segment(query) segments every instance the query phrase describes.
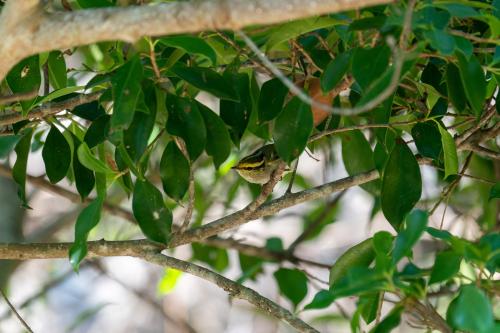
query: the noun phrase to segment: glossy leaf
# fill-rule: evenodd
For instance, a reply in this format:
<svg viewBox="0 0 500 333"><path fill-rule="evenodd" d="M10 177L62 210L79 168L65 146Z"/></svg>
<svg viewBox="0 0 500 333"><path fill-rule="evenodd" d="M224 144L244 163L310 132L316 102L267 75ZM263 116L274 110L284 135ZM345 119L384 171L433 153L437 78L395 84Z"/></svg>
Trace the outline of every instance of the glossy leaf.
<svg viewBox="0 0 500 333"><path fill-rule="evenodd" d="M461 80L459 70L453 63L449 63L446 68L446 73L445 73L448 95L449 98L456 111L460 113L464 112L467 102L464 87Z"/></svg>
<svg viewBox="0 0 500 333"><path fill-rule="evenodd" d="M93 121L89 127L84 137L84 140L90 149L105 141L109 133L111 116L107 115L102 115Z"/></svg>
<svg viewBox="0 0 500 333"><path fill-rule="evenodd" d="M452 55L456 47L455 43L455 39L451 35L446 32L442 30L436 29L428 31L424 34L430 43L430 45L440 53L444 55Z"/></svg>
<svg viewBox="0 0 500 333"><path fill-rule="evenodd" d="M177 146L175 142L170 141L166 147L161 158L160 165L160 176L162 181L164 192L169 196L175 200L178 201L182 199L188 189L190 180L190 168L189 161L184 156Z"/></svg>
<svg viewBox="0 0 500 333"><path fill-rule="evenodd" d="M275 124L275 128L273 136L275 143L276 150L279 155L285 162L289 163L299 156L305 148L308 139L313 127L313 120L310 106L304 103L295 97L287 104L282 112L276 120Z"/></svg>
<svg viewBox="0 0 500 333"><path fill-rule="evenodd" d="M172 47L179 48L185 51L186 53L200 55L210 60L211 64L215 66L216 60L216 54L213 48L203 39L195 36L187 35L179 35L177 36L173 36L163 37L159 39L160 43Z"/></svg>
<svg viewBox="0 0 500 333"><path fill-rule="evenodd" d="M71 150L70 145L65 137L58 129L56 126L52 126L48 134L43 147L42 154L45 166L46 174L52 184L57 183L65 177L71 164Z"/></svg>
<svg viewBox="0 0 500 333"><path fill-rule="evenodd" d="M395 307L394 307L387 316L370 331L370 333L387 333L392 332L394 328L396 328L399 324L401 320L401 315L403 314L404 308L404 307L400 305Z"/></svg>
<svg viewBox="0 0 500 333"><path fill-rule="evenodd" d="M61 89L67 87L67 80L66 63L63 54L59 51L51 51L49 55L47 63L49 74L49 79L50 83L54 89Z"/></svg>
<svg viewBox="0 0 500 333"><path fill-rule="evenodd" d="M41 78L39 60L39 56L35 55L22 60L11 69L6 77L6 80L13 93L26 93L39 90L41 82ZM21 101L21 105L24 113L28 111L34 100L34 99Z"/></svg>
<svg viewBox="0 0 500 333"><path fill-rule="evenodd" d="M346 73L350 66L351 59L351 55L349 52L345 52L338 55L337 57L330 61L321 76L321 87L322 91L326 93L335 88L342 78Z"/></svg>
<svg viewBox="0 0 500 333"><path fill-rule="evenodd" d="M141 89L140 81L141 81L143 73L143 68L140 59L136 56L119 68L115 72L111 79L113 90L113 113L111 119L111 131L117 131L127 129L133 119Z"/></svg>
<svg viewBox="0 0 500 333"><path fill-rule="evenodd" d="M141 158L145 151L152 133L155 123L157 111L155 88L147 80L148 84L143 84L142 86L144 94L141 94L139 98L137 112L135 112L133 119L128 129L123 132L123 142L124 143L128 153L133 161L136 162Z"/></svg>
<svg viewBox="0 0 500 333"><path fill-rule="evenodd" d="M88 196L92 190L95 184L95 180L94 173L89 169L83 166L80 162L78 158L77 151L80 144L81 144L75 136L74 139L75 145L78 144L77 149L74 149L72 162L73 172L76 187L79 194L82 200Z"/></svg>
<svg viewBox="0 0 500 333"><path fill-rule="evenodd" d="M394 146L385 167L382 181L381 200L382 210L386 218L395 229L398 230L407 213L413 208L420 198L422 190L422 181L419 166L414 155L404 141L398 140Z"/></svg>
<svg viewBox="0 0 500 333"><path fill-rule="evenodd" d="M207 133L206 146L206 153L213 158L214 165L216 169L228 158L231 148L231 141L227 127L217 114L204 105L199 102L198 108L203 118Z"/></svg>
<svg viewBox="0 0 500 333"><path fill-rule="evenodd" d="M436 160L439 159L442 150L441 135L438 124L433 121L427 121L425 122L420 122L413 126L411 133L418 151L422 156L429 157Z"/></svg>
<svg viewBox="0 0 500 333"><path fill-rule="evenodd" d="M360 295L382 290L387 287L387 283L386 276L382 273L370 268L358 266L355 266L348 270L346 275L331 287L330 290L336 299L342 297L356 295Z"/></svg>
<svg viewBox="0 0 500 333"><path fill-rule="evenodd" d="M100 221L103 202L101 198L97 198L81 211L77 219L75 227L75 241L69 251L69 256L70 262L74 270L78 271L80 263L85 257L87 253L87 238L89 233Z"/></svg>
<svg viewBox="0 0 500 333"><path fill-rule="evenodd" d="M239 142L249 123L252 110L252 102L250 92L250 83L248 75L244 73L240 73L234 74L226 71L224 78L234 86L240 97L239 101L220 100L220 117L229 127L231 138L236 145L239 146Z"/></svg>
<svg viewBox="0 0 500 333"><path fill-rule="evenodd" d="M109 174L113 174L115 173L107 164L95 157L95 156L85 142L84 142L79 145L77 151L77 155L80 162L83 166L97 173Z"/></svg>
<svg viewBox="0 0 500 333"><path fill-rule="evenodd" d="M482 113L486 96L486 81L484 73L480 63L474 55L467 59L461 52L457 52L456 55L458 59L458 65L459 67L461 80L465 91L465 94L476 116L478 116Z"/></svg>
<svg viewBox="0 0 500 333"><path fill-rule="evenodd" d="M429 283L430 284L446 281L454 276L459 271L462 257L456 253L452 251L444 251L437 254L431 273Z"/></svg>
<svg viewBox="0 0 500 333"><path fill-rule="evenodd" d="M500 198L500 182L497 182L496 184L491 187L489 195L489 200L493 199L497 198L496 199Z"/></svg>
<svg viewBox="0 0 500 333"><path fill-rule="evenodd" d="M165 205L161 192L152 184L147 180L137 180L134 189L132 204L133 213L142 231L147 238L153 241L166 244L168 242L170 235L172 220L172 213Z"/></svg>
<svg viewBox="0 0 500 333"><path fill-rule="evenodd" d="M0 136L0 159L6 158L15 147L21 138L21 136L19 135L10 135L6 136Z"/></svg>
<svg viewBox="0 0 500 333"><path fill-rule="evenodd" d="M445 171L445 180L449 176L458 174L458 163L457 148L454 140L450 133L444 128L440 124L439 131L441 135L441 139L443 150L444 161Z"/></svg>
<svg viewBox="0 0 500 333"><path fill-rule="evenodd" d="M174 95L167 95L166 105L169 115L166 128L170 134L181 137L184 141L191 160L193 161L197 159L205 148L207 135L203 118L198 110L198 106L196 103L185 98L181 98Z"/></svg>
<svg viewBox="0 0 500 333"><path fill-rule="evenodd" d="M304 310L317 309L321 309L325 308L329 306L334 302L335 298L333 294L328 290L320 290L314 297L314 299L308 304L304 307Z"/></svg>
<svg viewBox="0 0 500 333"><path fill-rule="evenodd" d="M349 175L352 176L375 169L374 155L370 145L360 130L355 130L344 133L341 135L342 141L342 156L345 168ZM380 192L380 180L375 180L360 186L373 195L378 195Z"/></svg>
<svg viewBox="0 0 500 333"><path fill-rule="evenodd" d="M355 49L352 58L352 74L363 90L367 89L369 85L381 76L385 72L388 67L390 55L391 54L390 49L386 46L377 47L368 49L360 48Z"/></svg>
<svg viewBox="0 0 500 333"><path fill-rule="evenodd" d="M495 324L493 314L491 303L483 291L474 285L464 285L460 290L459 294L449 305L446 316L448 323L454 328L463 331L482 333L486 333L493 332L493 328Z"/></svg>
<svg viewBox="0 0 500 333"><path fill-rule="evenodd" d="M281 268L273 274L278 283L279 288L281 293L294 304L295 307L304 299L307 294L307 278L304 273L298 270L294 269Z"/></svg>
<svg viewBox="0 0 500 333"><path fill-rule="evenodd" d="M239 101L239 97L236 90L232 86L230 81L224 78L219 74L211 69L199 67L188 67L179 63L178 63L171 68L171 70L174 74L195 87L201 90L208 92L221 99L235 101Z"/></svg>
<svg viewBox="0 0 500 333"><path fill-rule="evenodd" d="M81 118L91 121L93 121L102 116L106 115L105 111L97 100L92 102L80 105L70 110L70 112L76 115Z"/></svg>
<svg viewBox="0 0 500 333"><path fill-rule="evenodd" d="M424 211L420 210L415 210L409 214L406 220L405 228L399 232L395 239L395 243L393 253L393 261L396 265L404 256L408 256L411 250L426 229L428 221L428 213Z"/></svg>
<svg viewBox="0 0 500 333"><path fill-rule="evenodd" d="M271 120L275 118L279 115L283 108L283 104L286 96L288 92L288 88L277 78L272 79L267 81L262 85L259 97L258 106L258 116L260 122L263 122Z"/></svg>
<svg viewBox="0 0 500 333"><path fill-rule="evenodd" d="M340 24L342 22L339 20L331 17L325 16L318 17L313 17L301 20L290 22L285 23L275 27L270 35L268 40L265 46L268 51L272 49L279 44L311 31Z"/></svg>
<svg viewBox="0 0 500 333"><path fill-rule="evenodd" d="M27 129L23 134L21 138L17 144L15 148L16 156L16 161L12 169L12 176L13 180L17 183L18 187L18 195L21 200L23 207L28 208L26 194L26 181L27 163L30 150L33 133L33 129Z"/></svg>
<svg viewBox="0 0 500 333"><path fill-rule="evenodd" d="M373 247L373 239L369 238L358 244L353 246L338 258L330 270L329 281L331 288L339 281L345 277L348 271L355 267L368 267L375 257L375 253Z"/></svg>

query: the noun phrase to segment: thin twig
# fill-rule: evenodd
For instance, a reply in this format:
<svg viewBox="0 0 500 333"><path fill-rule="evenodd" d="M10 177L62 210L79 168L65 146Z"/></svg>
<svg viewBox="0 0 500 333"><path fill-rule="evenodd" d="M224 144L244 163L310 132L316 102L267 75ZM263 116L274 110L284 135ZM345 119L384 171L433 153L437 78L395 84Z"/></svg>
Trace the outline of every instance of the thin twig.
<svg viewBox="0 0 500 333"><path fill-rule="evenodd" d="M326 203L326 207L324 208L319 216L310 223L307 226L304 230L292 243L288 248L288 252L293 253L298 245L308 238L324 221L326 217L330 214L333 209L335 209L339 201L343 196L346 192L346 190L341 191L336 197L331 200L330 202Z"/></svg>
<svg viewBox="0 0 500 333"><path fill-rule="evenodd" d="M32 99L38 96L38 89L32 91L21 93L16 93L11 95L1 96L0 97L0 105L3 105L8 104L13 102L17 102Z"/></svg>
<svg viewBox="0 0 500 333"><path fill-rule="evenodd" d="M487 38L479 37L475 35L458 30L449 30L449 33L452 35L463 37L470 40L480 43L484 43L500 45L500 40L498 39Z"/></svg>
<svg viewBox="0 0 500 333"><path fill-rule="evenodd" d="M96 100L101 96L103 92L99 91L94 93L77 95L77 97L71 98L61 102L49 102L34 109L25 116L19 113L11 114L0 117L0 126L12 125L13 124L23 120L31 120L40 118L44 118L58 113L65 110L70 110L80 105L89 103Z"/></svg>
<svg viewBox="0 0 500 333"><path fill-rule="evenodd" d="M33 331L30 327L17 311L13 305L11 303L7 297L3 290L0 289L0 293L4 299L11 310L16 316L28 332L33 333Z"/></svg>
<svg viewBox="0 0 500 333"><path fill-rule="evenodd" d="M315 69L322 73L323 71L324 70L315 63L315 62L309 54L296 40L292 39L291 41L290 39L291 44L300 52Z"/></svg>
<svg viewBox="0 0 500 333"><path fill-rule="evenodd" d="M299 99L305 103L330 113L347 116L353 116L371 110L390 97L398 85L404 59L404 55L399 53L395 46L394 38L388 38L387 42L393 52L393 62L394 60L393 73L390 83L387 88L376 97L370 101L359 107L349 108L336 108L331 106L314 100L306 93L298 87L279 70L266 56L248 36L243 31L239 30L237 32L249 47L269 70L288 88L292 94L296 95Z"/></svg>

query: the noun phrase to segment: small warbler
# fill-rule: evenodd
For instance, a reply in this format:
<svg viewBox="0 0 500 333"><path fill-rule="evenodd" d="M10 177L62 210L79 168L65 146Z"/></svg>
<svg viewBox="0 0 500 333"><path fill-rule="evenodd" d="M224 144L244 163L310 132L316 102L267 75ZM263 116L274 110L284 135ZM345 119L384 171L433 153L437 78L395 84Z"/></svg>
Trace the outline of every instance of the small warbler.
<svg viewBox="0 0 500 333"><path fill-rule="evenodd" d="M249 182L259 184L264 184L269 181L272 173L278 166L281 160L276 152L273 144L268 144L258 149L249 155L240 160L232 169L235 169L243 178Z"/></svg>

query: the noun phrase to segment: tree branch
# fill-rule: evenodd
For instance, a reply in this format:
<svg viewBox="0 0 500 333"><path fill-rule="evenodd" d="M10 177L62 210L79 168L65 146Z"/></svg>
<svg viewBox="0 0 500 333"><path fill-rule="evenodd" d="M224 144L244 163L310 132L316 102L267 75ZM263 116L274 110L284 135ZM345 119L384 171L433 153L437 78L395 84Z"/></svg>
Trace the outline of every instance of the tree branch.
<svg viewBox="0 0 500 333"><path fill-rule="evenodd" d="M67 12L43 13L34 0L27 1L32 6L16 4L25 1L9 0L0 17L0 55L2 59L0 63L0 81L15 64L27 56L56 49L62 49L104 41L121 40L132 43L144 36L159 36L173 34L198 32L205 30L236 30L250 25L271 24L318 15L343 11L391 2L390 0L328 0L314 1L292 0L222 0L218 1L206 0L168 3L146 6L133 6L118 8L100 8ZM11 17L16 12L23 14Z"/></svg>
<svg viewBox="0 0 500 333"><path fill-rule="evenodd" d="M12 125L13 124L23 120L29 120L45 118L45 117L56 114L62 111L72 109L80 105L84 104L89 103L96 100L104 93L100 91L88 94L82 94L78 96L59 102L49 102L34 109L25 116L19 113L15 113L6 115L0 117L0 126Z"/></svg>
<svg viewBox="0 0 500 333"><path fill-rule="evenodd" d="M252 289L248 288L207 269L203 267L171 257L166 256L160 253L161 248L151 242L144 240L122 241L116 241L108 242L100 239L100 241L88 242L88 253L87 257L96 257L129 256L139 258L158 265L170 267L201 278L215 284L229 293L232 297L241 299L249 302L274 317L285 321L300 332L319 332L282 307L270 300L262 296ZM37 244L0 244L0 259L15 259L19 260L34 259L67 258L67 254L72 243L59 243L43 244L39 243Z"/></svg>

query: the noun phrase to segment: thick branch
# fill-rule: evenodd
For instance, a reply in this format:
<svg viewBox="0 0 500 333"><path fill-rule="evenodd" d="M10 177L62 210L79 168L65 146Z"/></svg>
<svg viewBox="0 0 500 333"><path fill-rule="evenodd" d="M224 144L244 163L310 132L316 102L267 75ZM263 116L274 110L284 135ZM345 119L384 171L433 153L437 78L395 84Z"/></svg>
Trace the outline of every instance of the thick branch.
<svg viewBox="0 0 500 333"><path fill-rule="evenodd" d="M334 192L340 191L352 187L377 179L380 175L376 169L368 172L334 181L314 188L296 193L292 193L271 201L262 205L249 215L245 210L241 210L197 228L188 230L184 233L173 236L168 247L174 247L188 243L197 242L220 233L227 230L235 228L249 221L257 219L266 216L273 215L286 208L297 205L304 202L324 197Z"/></svg>
<svg viewBox="0 0 500 333"><path fill-rule="evenodd" d="M135 241L117 241L109 242L102 240L88 243L88 257L130 256L140 258L152 263L173 268L198 277L213 283L220 287L229 293L232 297L242 299L247 301L271 315L288 323L300 332L319 332L295 316L287 310L249 288L243 286L214 272L200 266L163 255L159 252L161 249L148 241L141 240ZM70 247L73 243L39 244L0 244L0 259L15 259L19 260L32 259L66 258Z"/></svg>
<svg viewBox="0 0 500 333"><path fill-rule="evenodd" d="M390 0L328 0L314 1L292 0L202 0L198 1L176 2L147 6L133 6L121 8L104 8L44 14L39 10L31 13L31 7L16 20L10 19L8 24L0 23L0 79L3 79L12 66L27 56L55 49L64 49L103 41L120 40L133 42L144 36L156 36L212 30L236 30L250 25L271 24L318 15L355 9L390 2ZM10 0L1 15L0 22L4 21L13 11L7 10L7 6L14 7L13 3L25 1Z"/></svg>
<svg viewBox="0 0 500 333"><path fill-rule="evenodd" d="M65 110L72 109L79 105L89 103L98 99L102 94L102 92L96 92L84 95L83 94L60 102L50 102L43 105L34 109L24 117L21 113L16 113L10 114L0 117L0 126L12 125L13 124L23 120L30 120L43 118L48 116L53 115Z"/></svg>

